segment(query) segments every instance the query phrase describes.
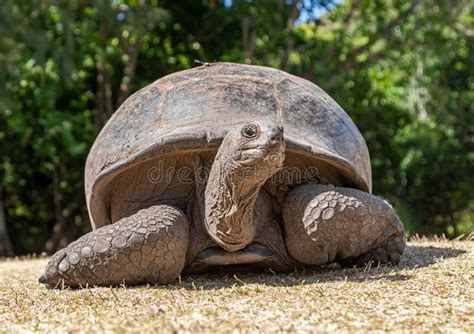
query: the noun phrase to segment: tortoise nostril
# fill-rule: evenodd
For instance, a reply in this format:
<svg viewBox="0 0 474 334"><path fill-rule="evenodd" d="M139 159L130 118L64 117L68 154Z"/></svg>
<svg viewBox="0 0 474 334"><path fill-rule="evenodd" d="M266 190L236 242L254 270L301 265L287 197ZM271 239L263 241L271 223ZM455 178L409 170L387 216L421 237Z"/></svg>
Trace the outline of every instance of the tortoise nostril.
<svg viewBox="0 0 474 334"><path fill-rule="evenodd" d="M273 142L281 142L283 139L283 128L280 126L272 126L270 129L269 133L269 137L272 143Z"/></svg>
<svg viewBox="0 0 474 334"><path fill-rule="evenodd" d="M272 133L270 136L270 140L273 142L278 142L282 141L282 137L281 133L277 132L279 133Z"/></svg>

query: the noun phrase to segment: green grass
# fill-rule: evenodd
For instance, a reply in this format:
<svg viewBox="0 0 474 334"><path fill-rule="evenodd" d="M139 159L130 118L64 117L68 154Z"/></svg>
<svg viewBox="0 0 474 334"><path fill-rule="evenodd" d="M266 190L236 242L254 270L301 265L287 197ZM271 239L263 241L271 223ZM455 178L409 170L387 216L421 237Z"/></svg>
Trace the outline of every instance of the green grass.
<svg viewBox="0 0 474 334"><path fill-rule="evenodd" d="M48 259L17 259L0 261L0 332L49 331L87 331L141 332L160 331L299 330L330 332L335 330L364 332L370 330L401 331L474 332L474 290L473 286L474 241L418 240L410 242L399 267L388 267L351 269L325 268L295 272L288 274L223 272L183 278L180 282L164 287L112 288L99 288L80 290L48 290L36 282Z"/></svg>

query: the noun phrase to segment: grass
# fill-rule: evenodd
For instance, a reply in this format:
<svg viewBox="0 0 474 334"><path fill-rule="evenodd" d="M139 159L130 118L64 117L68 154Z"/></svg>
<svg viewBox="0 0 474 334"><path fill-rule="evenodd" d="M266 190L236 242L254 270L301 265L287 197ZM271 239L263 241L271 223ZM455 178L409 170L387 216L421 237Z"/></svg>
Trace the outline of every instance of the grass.
<svg viewBox="0 0 474 334"><path fill-rule="evenodd" d="M48 259L30 258L0 261L0 332L51 331L85 332L106 331L122 332L183 331L277 330L290 331L301 330L326 332L341 331L365 331L474 332L474 241L458 241L418 239L410 242L399 266L351 269L324 268L287 274L227 272L219 271L212 274L184 278L179 282L165 287L99 288L80 290L48 290L36 282Z"/></svg>

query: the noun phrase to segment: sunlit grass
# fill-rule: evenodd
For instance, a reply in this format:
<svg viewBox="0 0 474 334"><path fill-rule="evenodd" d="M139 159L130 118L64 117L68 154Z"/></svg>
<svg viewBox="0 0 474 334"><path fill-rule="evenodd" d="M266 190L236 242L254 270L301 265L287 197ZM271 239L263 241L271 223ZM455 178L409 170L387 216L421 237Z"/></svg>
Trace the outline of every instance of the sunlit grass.
<svg viewBox="0 0 474 334"><path fill-rule="evenodd" d="M36 282L46 263L47 259L19 259L0 262L0 332L49 331L134 331L147 332L151 330L172 331L225 331L234 329L263 330L313 330L329 332L336 330L406 330L442 332L451 331L474 332L474 290L473 285L474 241L425 240L411 241L399 267L372 267L353 269L325 268L288 274L225 272L221 271L203 276L186 277L167 287L101 288L81 290L48 290Z"/></svg>

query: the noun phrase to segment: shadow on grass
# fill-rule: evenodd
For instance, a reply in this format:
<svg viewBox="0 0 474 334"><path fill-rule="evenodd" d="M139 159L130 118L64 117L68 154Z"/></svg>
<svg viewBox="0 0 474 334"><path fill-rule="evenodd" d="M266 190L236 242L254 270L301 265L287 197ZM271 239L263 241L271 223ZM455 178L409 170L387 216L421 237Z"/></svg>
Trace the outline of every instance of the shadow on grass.
<svg viewBox="0 0 474 334"><path fill-rule="evenodd" d="M436 263L441 259L453 258L465 253L465 250L452 248L427 246L414 246L408 245L398 266L370 266L355 268L341 268L336 264L318 267L314 267L297 270L291 273L274 273L270 271L258 271L236 266L220 267L208 273L183 277L180 284L176 283L165 287L170 289L183 288L193 290L204 290L230 288L250 284L260 284L283 287L332 282L364 282L376 280L401 281L408 280L413 276L406 272L410 269L427 267Z"/></svg>
<svg viewBox="0 0 474 334"><path fill-rule="evenodd" d="M406 281L413 277L407 270L431 266L441 260L455 257L468 252L462 249L442 247L408 245L398 266L383 265L379 266L370 266L354 268L342 268L337 264L332 264L299 269L289 273L278 273L268 270L250 269L244 266L226 266L218 267L204 274L195 274L188 276L183 276L179 281L169 285L146 286L147 288L164 289L211 290L224 289L253 284L281 287L287 287L303 285L320 284L335 282L364 282L380 280L393 281ZM127 289L140 289L145 287L141 286L127 286ZM77 290L77 289L65 287L69 290Z"/></svg>
<svg viewBox="0 0 474 334"><path fill-rule="evenodd" d="M445 259L454 258L462 254L464 254L468 251L461 249L443 247L423 246L416 246L408 245L402 257L401 264L397 267L410 269L430 266L438 261L438 259Z"/></svg>

